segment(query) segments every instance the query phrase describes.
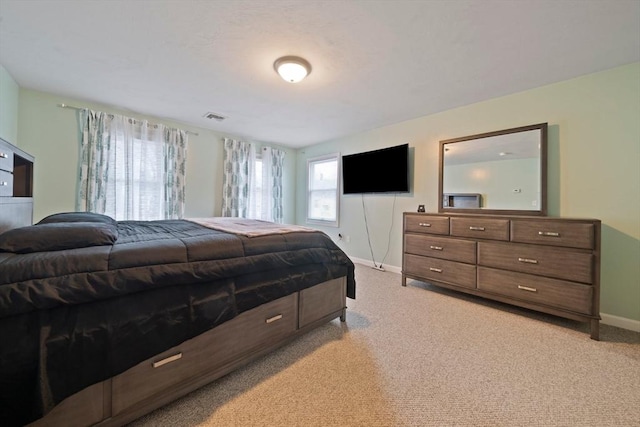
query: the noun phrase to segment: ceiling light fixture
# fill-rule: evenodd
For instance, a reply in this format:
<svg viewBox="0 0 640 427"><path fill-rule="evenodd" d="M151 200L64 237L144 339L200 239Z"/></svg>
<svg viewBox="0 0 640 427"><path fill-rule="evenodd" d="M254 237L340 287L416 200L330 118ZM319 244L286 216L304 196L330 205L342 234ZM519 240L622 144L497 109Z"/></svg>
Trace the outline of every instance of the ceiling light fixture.
<svg viewBox="0 0 640 427"><path fill-rule="evenodd" d="M296 83L304 79L311 71L311 66L309 62L302 58L294 56L286 56L278 59L274 62L274 68L279 75L286 81L292 83Z"/></svg>

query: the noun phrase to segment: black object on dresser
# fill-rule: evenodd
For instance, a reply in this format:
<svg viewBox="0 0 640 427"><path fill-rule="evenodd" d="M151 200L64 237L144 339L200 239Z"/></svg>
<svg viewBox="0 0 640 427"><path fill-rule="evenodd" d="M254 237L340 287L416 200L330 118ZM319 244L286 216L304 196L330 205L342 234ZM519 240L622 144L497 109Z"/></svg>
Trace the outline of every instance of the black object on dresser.
<svg viewBox="0 0 640 427"><path fill-rule="evenodd" d="M6 141L0 138L0 233L9 229L32 224L33 214L33 171L34 157L30 155Z"/></svg>
<svg viewBox="0 0 640 427"><path fill-rule="evenodd" d="M447 214L436 214L405 212L403 224L403 256L402 285L406 287L406 279L410 278L475 295L571 319L590 323L592 339L599 340L600 256L600 221L593 219L574 219L522 216Z"/></svg>

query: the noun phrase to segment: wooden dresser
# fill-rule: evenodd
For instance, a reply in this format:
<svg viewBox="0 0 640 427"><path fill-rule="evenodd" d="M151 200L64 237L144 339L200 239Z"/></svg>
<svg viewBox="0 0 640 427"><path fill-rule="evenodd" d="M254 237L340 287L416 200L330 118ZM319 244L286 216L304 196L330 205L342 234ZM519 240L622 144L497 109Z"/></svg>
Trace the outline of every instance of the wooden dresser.
<svg viewBox="0 0 640 427"><path fill-rule="evenodd" d="M590 322L592 339L599 340L600 254L600 221L592 219L570 219L546 217L420 213L404 212L403 225L403 256L402 285L406 287L406 279L410 278L479 296L579 321Z"/></svg>

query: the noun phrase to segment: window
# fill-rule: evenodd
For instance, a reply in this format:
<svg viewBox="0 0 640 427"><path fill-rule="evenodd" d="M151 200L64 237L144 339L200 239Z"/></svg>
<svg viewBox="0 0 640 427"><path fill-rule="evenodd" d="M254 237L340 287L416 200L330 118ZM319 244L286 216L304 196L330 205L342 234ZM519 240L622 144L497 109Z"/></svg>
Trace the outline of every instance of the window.
<svg viewBox="0 0 640 427"><path fill-rule="evenodd" d="M114 142L115 148L112 152L111 164L112 176L115 180L113 184L107 186L106 214L116 219L153 220L165 219L164 214L165 210L164 161L163 142L133 138L128 141L116 137Z"/></svg>
<svg viewBox="0 0 640 427"><path fill-rule="evenodd" d="M325 156L313 158L308 160L308 172L307 223L337 227L339 223L338 213L339 209L339 154L331 154Z"/></svg>
<svg viewBox="0 0 640 427"><path fill-rule="evenodd" d="M84 109L81 143L81 172L79 176L77 210L106 214L118 220L150 220L183 218L184 208L184 187L187 137L185 131L122 116Z"/></svg>

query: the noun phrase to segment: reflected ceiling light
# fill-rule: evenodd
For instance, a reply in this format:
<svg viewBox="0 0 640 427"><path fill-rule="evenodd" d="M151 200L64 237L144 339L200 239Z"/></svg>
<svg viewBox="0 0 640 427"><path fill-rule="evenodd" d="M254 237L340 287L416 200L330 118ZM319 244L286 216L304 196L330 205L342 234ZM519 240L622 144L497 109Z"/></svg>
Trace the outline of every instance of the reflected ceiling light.
<svg viewBox="0 0 640 427"><path fill-rule="evenodd" d="M309 62L302 58L294 56L286 56L278 59L274 62L274 68L279 75L286 81L292 83L296 83L304 79L311 71L311 66Z"/></svg>

